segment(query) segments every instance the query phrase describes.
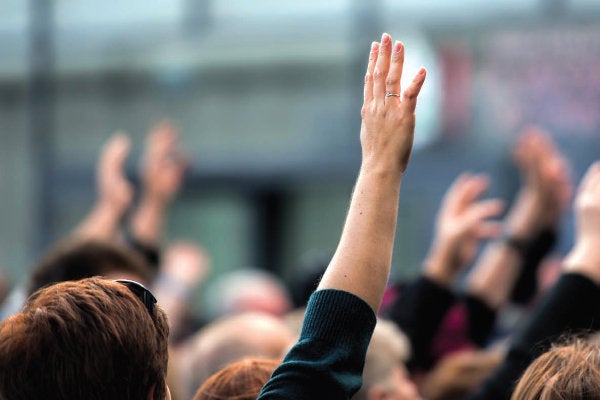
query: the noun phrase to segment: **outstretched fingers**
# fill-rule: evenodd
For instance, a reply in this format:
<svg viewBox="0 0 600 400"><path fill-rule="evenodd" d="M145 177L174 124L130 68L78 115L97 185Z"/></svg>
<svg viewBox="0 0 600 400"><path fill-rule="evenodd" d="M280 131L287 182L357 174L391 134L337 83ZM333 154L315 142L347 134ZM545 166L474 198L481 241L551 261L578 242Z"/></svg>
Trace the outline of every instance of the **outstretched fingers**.
<svg viewBox="0 0 600 400"><path fill-rule="evenodd" d="M401 108L402 99L389 99L401 95L393 92L393 96L388 96L386 101L386 91L392 90L399 91L404 57L404 46L398 41L394 46L390 34L384 33L380 45L372 44L367 71L365 78L364 97L364 103L361 112L362 119L361 130L361 144L363 152L363 162L392 167L400 173L404 172L407 166L412 148L414 135L416 98L423 84L425 77L424 68L407 89L407 113Z"/></svg>
<svg viewBox="0 0 600 400"><path fill-rule="evenodd" d="M170 154L177 145L178 139L178 133L174 126L167 120L160 122L153 127L150 132L147 139L146 154L147 161L151 162L155 162L164 158Z"/></svg>
<svg viewBox="0 0 600 400"><path fill-rule="evenodd" d="M459 212L467 207L486 191L489 186L489 179L484 175L475 175L468 173L462 173L454 182L450 188L448 189L445 202L450 209L456 212Z"/></svg>
<svg viewBox="0 0 600 400"><path fill-rule="evenodd" d="M472 206L467 213L466 218L468 222L475 230L476 236L480 238L492 237L500 233L500 229L501 225L497 222L489 221L489 219L497 217L501 214L504 209L504 204L502 200L496 199L491 199L482 201Z"/></svg>
<svg viewBox="0 0 600 400"><path fill-rule="evenodd" d="M489 188L490 182L489 178L485 175L481 174L479 175L475 175L469 176L464 185L463 190L460 191L459 202L462 204L469 204L473 202L478 198Z"/></svg>
<svg viewBox="0 0 600 400"><path fill-rule="evenodd" d="M467 172L463 172L456 178L451 185L447 190L444 197L444 203L451 204L455 204L460 195L464 191L464 187L471 178L472 174Z"/></svg>
<svg viewBox="0 0 600 400"><path fill-rule="evenodd" d="M122 175L126 160L130 150L130 139L123 133L119 132L112 137L106 145L101 156L99 166L101 175L113 177Z"/></svg>
<svg viewBox="0 0 600 400"><path fill-rule="evenodd" d="M130 139L123 133L119 132L109 139L103 150L98 166L97 175L97 183L100 197L102 201L114 207L124 208L130 203L133 193L133 189L126 178L125 167L130 150Z"/></svg>
<svg viewBox="0 0 600 400"><path fill-rule="evenodd" d="M367 70L365 77L364 88L364 104L370 103L373 99L373 75L378 56L380 46L378 42L372 42Z"/></svg>

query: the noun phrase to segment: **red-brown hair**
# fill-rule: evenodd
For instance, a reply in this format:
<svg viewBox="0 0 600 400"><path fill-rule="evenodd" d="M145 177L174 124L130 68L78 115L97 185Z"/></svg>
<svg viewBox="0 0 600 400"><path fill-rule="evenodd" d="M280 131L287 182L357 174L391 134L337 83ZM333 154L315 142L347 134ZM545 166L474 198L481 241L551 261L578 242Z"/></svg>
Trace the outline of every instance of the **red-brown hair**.
<svg viewBox="0 0 600 400"><path fill-rule="evenodd" d="M263 387L270 377L273 371L281 362L281 360L273 359L247 358L231 364L209 378L198 390L193 400L221 400L225 399L234 400L255 400Z"/></svg>
<svg viewBox="0 0 600 400"><path fill-rule="evenodd" d="M165 381L168 359L167 339L168 327L164 312L156 304L151 314L141 301L124 285L113 281L97 278L89 278L84 280L59 283L37 291L31 296L21 312L0 323L0 399L20 400L47 399L65 400L69 399L112 400L146 399L154 386L154 399L163 400L166 393Z"/></svg>

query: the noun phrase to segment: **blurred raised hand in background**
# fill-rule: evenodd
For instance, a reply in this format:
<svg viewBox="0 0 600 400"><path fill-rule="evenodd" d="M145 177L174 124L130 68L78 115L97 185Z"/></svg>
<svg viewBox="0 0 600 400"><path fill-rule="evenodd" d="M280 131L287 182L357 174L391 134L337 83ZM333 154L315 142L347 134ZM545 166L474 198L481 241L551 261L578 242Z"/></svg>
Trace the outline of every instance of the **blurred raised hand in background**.
<svg viewBox="0 0 600 400"><path fill-rule="evenodd" d="M127 180L125 167L131 146L130 139L123 133L119 132L109 138L101 151L96 170L97 199L91 211L75 229L75 236L85 239L107 239L112 240L117 238L121 221L132 202L134 194L133 185Z"/></svg>
<svg viewBox="0 0 600 400"><path fill-rule="evenodd" d="M141 188L139 203L133 212L130 222L130 235L139 244L149 246L159 246L161 241L168 208L180 190L183 184L184 175L189 165L189 160L184 154L179 141L179 136L175 127L169 121L162 121L154 126L148 134L140 168Z"/></svg>

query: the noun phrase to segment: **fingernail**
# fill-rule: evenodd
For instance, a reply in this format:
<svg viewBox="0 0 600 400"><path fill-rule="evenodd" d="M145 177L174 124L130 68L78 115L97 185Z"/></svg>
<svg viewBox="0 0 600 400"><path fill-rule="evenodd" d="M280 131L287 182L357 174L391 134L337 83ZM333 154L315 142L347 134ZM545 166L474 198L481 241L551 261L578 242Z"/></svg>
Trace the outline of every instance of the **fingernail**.
<svg viewBox="0 0 600 400"><path fill-rule="evenodd" d="M372 41L371 48L371 52L373 52L377 51L379 47L379 43L374 41L373 43Z"/></svg>
<svg viewBox="0 0 600 400"><path fill-rule="evenodd" d="M394 52L401 52L403 48L403 44L399 41L396 41L394 47Z"/></svg>
<svg viewBox="0 0 600 400"><path fill-rule="evenodd" d="M385 45L390 44L391 40L391 36L387 33L384 33L381 40L383 45L384 43Z"/></svg>
<svg viewBox="0 0 600 400"><path fill-rule="evenodd" d="M421 67L419 73L419 75L424 75L426 71L427 70L423 67Z"/></svg>

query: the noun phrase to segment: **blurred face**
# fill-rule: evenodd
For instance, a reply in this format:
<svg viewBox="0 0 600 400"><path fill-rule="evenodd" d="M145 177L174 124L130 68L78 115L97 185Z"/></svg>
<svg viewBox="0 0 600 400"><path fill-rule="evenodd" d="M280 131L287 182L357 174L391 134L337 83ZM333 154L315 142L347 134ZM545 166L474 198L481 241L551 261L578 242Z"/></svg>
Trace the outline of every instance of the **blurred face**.
<svg viewBox="0 0 600 400"><path fill-rule="evenodd" d="M379 387L377 391L378 395L374 396L379 400L420 400L421 398L414 383L410 380L406 371L403 366L397 366L392 371L385 385L378 385Z"/></svg>

